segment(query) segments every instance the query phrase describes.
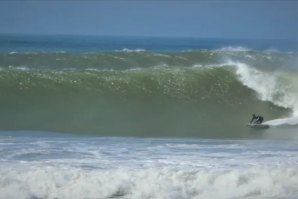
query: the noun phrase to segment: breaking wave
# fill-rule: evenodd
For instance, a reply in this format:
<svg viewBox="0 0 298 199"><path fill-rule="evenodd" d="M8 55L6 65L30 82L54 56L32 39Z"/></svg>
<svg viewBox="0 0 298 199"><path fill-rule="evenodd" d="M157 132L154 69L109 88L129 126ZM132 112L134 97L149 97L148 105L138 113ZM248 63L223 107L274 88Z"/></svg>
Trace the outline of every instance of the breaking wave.
<svg viewBox="0 0 298 199"><path fill-rule="evenodd" d="M220 50L180 52L165 53L161 52L149 52L141 50L113 52L85 53L25 53L1 54L0 87L1 94L0 105L1 109L0 122L2 128L10 130L35 130L72 132L106 135L161 136L174 136L231 137L247 137L249 133L245 126L253 112L262 114L269 124L276 125L280 124L270 120L290 117L292 122L281 120L283 124L289 123L293 125L298 112L297 91L297 71L295 67L298 62L295 53L267 52L260 52L247 49L234 49L226 48Z"/></svg>

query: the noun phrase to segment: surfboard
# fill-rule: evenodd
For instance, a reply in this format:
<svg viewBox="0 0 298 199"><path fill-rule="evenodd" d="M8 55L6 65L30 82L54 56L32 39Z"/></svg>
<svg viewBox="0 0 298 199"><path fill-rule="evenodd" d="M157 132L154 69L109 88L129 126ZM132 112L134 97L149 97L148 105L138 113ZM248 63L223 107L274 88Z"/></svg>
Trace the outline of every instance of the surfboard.
<svg viewBox="0 0 298 199"><path fill-rule="evenodd" d="M265 124L247 124L247 126L251 127L249 128L262 129L266 129L270 127L269 125Z"/></svg>

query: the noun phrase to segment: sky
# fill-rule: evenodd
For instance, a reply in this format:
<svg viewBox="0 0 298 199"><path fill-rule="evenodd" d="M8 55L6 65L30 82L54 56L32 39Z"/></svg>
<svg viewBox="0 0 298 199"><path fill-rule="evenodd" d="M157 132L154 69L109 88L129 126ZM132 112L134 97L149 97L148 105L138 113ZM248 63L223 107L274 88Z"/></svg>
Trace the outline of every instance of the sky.
<svg viewBox="0 0 298 199"><path fill-rule="evenodd" d="M150 0L72 0L0 0L0 34L50 34L93 35L118 36L188 37L209 38L243 38L266 39L283 39L298 40L298 1L294 0Z"/></svg>

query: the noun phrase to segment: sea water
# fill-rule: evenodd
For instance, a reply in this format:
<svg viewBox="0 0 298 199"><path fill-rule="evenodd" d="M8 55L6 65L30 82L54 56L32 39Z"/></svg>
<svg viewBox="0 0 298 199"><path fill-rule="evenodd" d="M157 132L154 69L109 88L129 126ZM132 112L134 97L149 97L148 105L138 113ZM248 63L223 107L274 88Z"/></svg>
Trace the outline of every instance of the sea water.
<svg viewBox="0 0 298 199"><path fill-rule="evenodd" d="M132 198L188 199L195 198L298 198L298 162L297 153L298 131L297 42L179 38L134 38L53 36L1 35L0 40L0 174L0 198ZM251 129L246 126L250 119L252 113L261 114L270 128L261 130Z"/></svg>

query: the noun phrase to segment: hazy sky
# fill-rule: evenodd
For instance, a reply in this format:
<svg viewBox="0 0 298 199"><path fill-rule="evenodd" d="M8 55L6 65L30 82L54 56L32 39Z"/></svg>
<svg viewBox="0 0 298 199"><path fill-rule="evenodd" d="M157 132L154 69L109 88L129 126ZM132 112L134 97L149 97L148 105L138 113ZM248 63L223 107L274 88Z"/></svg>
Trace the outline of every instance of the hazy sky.
<svg viewBox="0 0 298 199"><path fill-rule="evenodd" d="M86 0L37 0L33 1L27 0L0 0L0 33L50 34L99 35L147 36L193 37L230 38L261 38L294 39L298 40L298 1L294 0L194 0L138 0L132 1L124 0L120 1L114 0L94 0L90 1Z"/></svg>

